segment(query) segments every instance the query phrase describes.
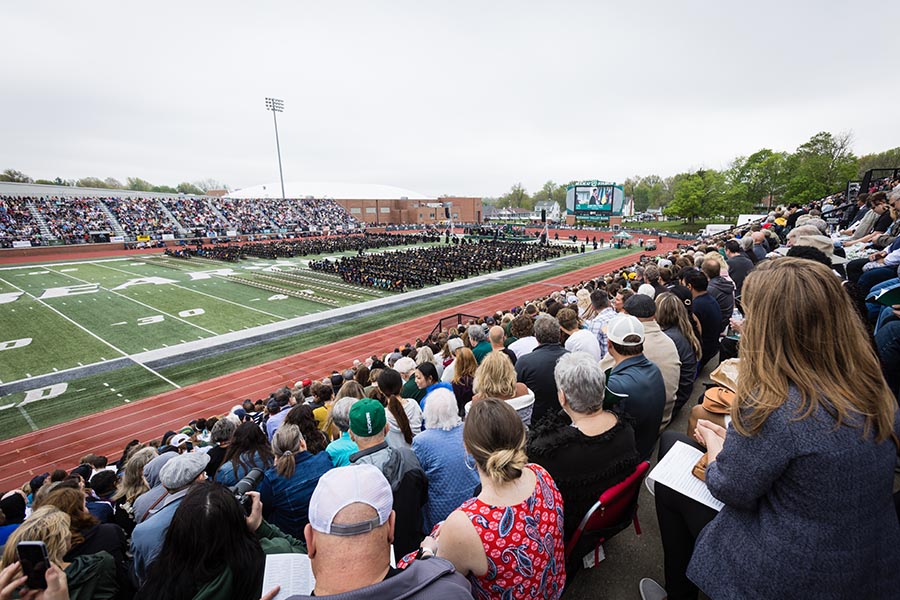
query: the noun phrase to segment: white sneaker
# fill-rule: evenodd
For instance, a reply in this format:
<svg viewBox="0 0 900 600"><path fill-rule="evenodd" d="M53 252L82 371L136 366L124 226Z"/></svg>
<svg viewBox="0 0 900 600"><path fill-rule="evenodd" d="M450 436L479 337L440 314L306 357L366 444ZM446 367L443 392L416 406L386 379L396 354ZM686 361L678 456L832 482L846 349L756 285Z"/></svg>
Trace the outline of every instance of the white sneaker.
<svg viewBox="0 0 900 600"><path fill-rule="evenodd" d="M654 580L649 578L642 578L639 584L639 588L642 600L666 600L667 596L666 590Z"/></svg>

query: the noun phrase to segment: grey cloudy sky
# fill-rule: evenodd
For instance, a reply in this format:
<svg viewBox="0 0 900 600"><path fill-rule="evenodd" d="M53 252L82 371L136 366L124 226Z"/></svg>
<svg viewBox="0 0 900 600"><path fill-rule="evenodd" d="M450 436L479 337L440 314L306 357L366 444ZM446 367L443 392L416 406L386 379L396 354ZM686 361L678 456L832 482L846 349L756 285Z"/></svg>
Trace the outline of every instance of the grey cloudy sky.
<svg viewBox="0 0 900 600"><path fill-rule="evenodd" d="M372 2L5 2L0 25L0 115L0 168L17 168L36 178L140 177L161 185L212 177L238 188L277 180L272 117L264 108L264 96L282 97L287 107L279 121L286 180L378 183L410 188L428 194L498 196L519 180L532 192L545 181L593 178L621 181L630 175L655 173L665 176L696 167L722 168L735 156L765 147L791 151L818 131L852 131L857 155L900 146L897 26L900 20L899 2L567 2L389 1Z"/></svg>

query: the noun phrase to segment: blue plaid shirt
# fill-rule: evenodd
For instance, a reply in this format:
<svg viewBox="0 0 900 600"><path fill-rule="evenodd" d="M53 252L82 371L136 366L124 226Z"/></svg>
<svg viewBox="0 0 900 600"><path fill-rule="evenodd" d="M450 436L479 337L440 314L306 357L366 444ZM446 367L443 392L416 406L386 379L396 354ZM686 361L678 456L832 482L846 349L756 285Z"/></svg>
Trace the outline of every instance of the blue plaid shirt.
<svg viewBox="0 0 900 600"><path fill-rule="evenodd" d="M601 358L607 354L608 350L608 338L604 330L607 325L618 313L611 307L607 307L600 312L595 318L585 323L588 330L595 334L600 345Z"/></svg>

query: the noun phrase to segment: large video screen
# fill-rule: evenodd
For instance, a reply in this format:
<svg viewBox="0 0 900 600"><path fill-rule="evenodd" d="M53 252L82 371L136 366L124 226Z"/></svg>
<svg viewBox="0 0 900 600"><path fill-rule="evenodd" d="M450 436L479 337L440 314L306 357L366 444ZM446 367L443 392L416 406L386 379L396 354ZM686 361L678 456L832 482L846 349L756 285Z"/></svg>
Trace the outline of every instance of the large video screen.
<svg viewBox="0 0 900 600"><path fill-rule="evenodd" d="M575 186L574 193L574 208L576 212L581 211L588 211L611 212L615 190L614 186L599 186Z"/></svg>

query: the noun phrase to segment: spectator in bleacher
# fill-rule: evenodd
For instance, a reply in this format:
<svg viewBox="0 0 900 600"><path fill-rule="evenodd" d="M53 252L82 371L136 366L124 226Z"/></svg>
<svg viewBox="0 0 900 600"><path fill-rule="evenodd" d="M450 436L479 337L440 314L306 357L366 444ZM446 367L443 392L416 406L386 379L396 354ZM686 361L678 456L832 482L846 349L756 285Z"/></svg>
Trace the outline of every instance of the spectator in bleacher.
<svg viewBox="0 0 900 600"><path fill-rule="evenodd" d="M703 272L695 269L689 269L682 276L682 283L692 292L692 314L699 328L699 333L701 341L702 353L698 366L698 373L718 354L720 343L720 334L722 330L721 309L715 299L708 294L708 278Z"/></svg>
<svg viewBox="0 0 900 600"><path fill-rule="evenodd" d="M0 546L4 545L7 539L18 527L25 520L27 500L24 493L20 490L12 490L3 495L2 500L0 500L0 511L2 511L3 521L0 527Z"/></svg>
<svg viewBox="0 0 900 600"><path fill-rule="evenodd" d="M133 516L136 524L140 523L149 513L151 507L156 505L159 500L168 493L160 479L161 472L167 463L182 454L186 449L183 444L175 447L165 444L159 448L160 453L149 461L143 468L143 476L150 487L148 491L137 496L133 504ZM166 438L169 440L176 439L175 434Z"/></svg>
<svg viewBox="0 0 900 600"><path fill-rule="evenodd" d="M483 325L472 325L467 328L469 343L476 361L480 364L486 354L491 351L491 345L488 339L487 333Z"/></svg>
<svg viewBox="0 0 900 600"><path fill-rule="evenodd" d="M274 393L272 398L267 404L267 410L270 416L266 422L266 431L268 439L272 440L275 432L287 415L290 409L287 407L296 405L296 401L292 396L289 388L283 387L278 390Z"/></svg>
<svg viewBox="0 0 900 600"><path fill-rule="evenodd" d="M144 476L144 468L151 460L157 456L157 449L149 447L139 450L131 455L126 463L122 476L117 485L117 489L112 498L121 512L127 515L127 519L117 519L117 523L130 535L136 524L136 512L135 503L138 497L150 490L148 483Z"/></svg>
<svg viewBox="0 0 900 600"><path fill-rule="evenodd" d="M457 350L455 359L453 365L453 377L451 381L452 388L457 401L460 416L464 417L466 404L471 401L474 393L474 378L479 366L470 348L463 347Z"/></svg>
<svg viewBox="0 0 900 600"><path fill-rule="evenodd" d="M417 365L427 362L434 364L438 374L438 379L442 376L444 367L442 363L435 358L434 351L427 345L417 349L416 360Z"/></svg>
<svg viewBox="0 0 900 600"><path fill-rule="evenodd" d="M426 429L413 440L412 448L424 471L428 482L428 500L425 506L425 530L429 531L472 495L479 484L477 473L465 466L465 451L462 440L462 421L458 414L456 398L450 390L438 389L430 395L424 411ZM481 365L487 364L490 354Z"/></svg>
<svg viewBox="0 0 900 600"><path fill-rule="evenodd" d="M424 409L430 395L437 389L449 389L452 393L452 385L441 381L434 364L429 362L418 365L414 372L414 379L418 388L425 391L425 395L419 403L420 407Z"/></svg>
<svg viewBox="0 0 900 600"><path fill-rule="evenodd" d="M384 408L379 401L367 398L358 401L352 406L349 413L351 437L361 450L349 457L352 464L372 464L380 469L391 485L397 516L394 543L395 554L398 558L415 549L423 535L422 508L427 500L427 489L428 483L423 470L412 450L406 447L390 447L384 439L389 430Z"/></svg>
<svg viewBox="0 0 900 600"><path fill-rule="evenodd" d="M507 348L516 354L517 360L531 352L538 344L533 332L533 319L528 315L523 313L516 317L510 324L510 333L517 339Z"/></svg>
<svg viewBox="0 0 900 600"><path fill-rule="evenodd" d="M564 347L570 352L580 351L590 353L598 362L602 357L599 342L596 335L582 325L583 323L578 316L575 310L568 308L560 310L557 314L557 318L559 322L561 331L567 335Z"/></svg>
<svg viewBox="0 0 900 600"><path fill-rule="evenodd" d="M625 313L638 319L642 323L644 333L643 350L643 355L659 369L665 384L666 402L660 431L668 425L672 418L681 376L681 359L677 347L672 339L664 333L656 320L656 305L654 299L638 293L625 302ZM617 362L609 355L599 364L604 370L612 368Z"/></svg>
<svg viewBox="0 0 900 600"><path fill-rule="evenodd" d="M595 314L591 320L585 322L585 326L597 339L599 346L601 360L606 355L608 343L606 336L605 329L611 319L617 314L614 308L610 304L610 299L606 289L597 289L590 293L590 298Z"/></svg>
<svg viewBox="0 0 900 600"><path fill-rule="evenodd" d="M281 426L292 424L298 427L303 438L306 446L305 450L311 454L316 455L324 451L329 441L318 425L310 405L305 403L295 405L288 413Z"/></svg>
<svg viewBox="0 0 900 600"><path fill-rule="evenodd" d="M292 600L308 600L314 597L325 597L343 600L370 598L405 598L411 600L443 599L460 600L471 598L471 590L467 581L454 571L452 564L440 558L417 560L401 571L391 567L391 545L395 535L396 514L393 510L392 488L378 469L369 465L334 469L324 476L313 495L310 508L310 524L306 530L307 547L315 576L314 594L293 596Z"/></svg>
<svg viewBox="0 0 900 600"><path fill-rule="evenodd" d="M571 427L561 427L548 419L530 434L526 452L531 461L544 467L552 477L563 497L565 512L565 539L569 540L589 508L595 503L603 491L623 480L635 470L638 460L633 428L626 420L613 412L603 410L605 379L602 368L588 353L575 352L562 356L555 367L554 375L559 391L559 403L571 422ZM576 552L575 555L579 561L584 552Z"/></svg>
<svg viewBox="0 0 900 600"><path fill-rule="evenodd" d="M259 486L260 498L263 505L263 517L286 533L295 537L302 536L304 527L308 522L308 511L309 499L320 477L332 467L330 456L324 451L314 455L307 452L306 444L298 426L286 422L277 430L272 442L272 449L275 459L275 465L267 470Z"/></svg>
<svg viewBox="0 0 900 600"><path fill-rule="evenodd" d="M84 494L73 488L60 488L54 490L44 498L42 502L34 507L36 509L42 506L53 506L69 516L71 538L69 548L63 559L71 563L76 557L92 555L102 552L108 553L115 560L116 579L119 589L125 594L133 592L129 572L128 548L125 532L118 525L111 523L101 523L87 511Z"/></svg>
<svg viewBox="0 0 900 600"><path fill-rule="evenodd" d="M641 460L649 458L658 437L667 401L666 386L659 368L644 356L644 325L636 318L629 315L620 315L611 321L608 328L609 352L615 363L607 377L606 388L618 398L616 403L608 396L603 408L613 408L630 416L634 421L636 444Z"/></svg>
<svg viewBox="0 0 900 600"><path fill-rule="evenodd" d="M388 445L399 448L401 447L410 448L415 435L421 431L423 418L421 406L414 399L401 397L402 379L397 370L387 368L380 371L378 378L378 389L380 396L387 408L386 417L390 430L386 437Z"/></svg>
<svg viewBox="0 0 900 600"><path fill-rule="evenodd" d="M147 569L154 560L162 546L167 531L177 507L189 491L191 486L197 482L204 481L206 477L205 470L209 458L205 453L191 452L176 456L167 462L158 475L167 493L157 500L140 519L132 534L131 543L131 551L134 561L134 572L140 582L146 577Z"/></svg>
<svg viewBox="0 0 900 600"><path fill-rule="evenodd" d="M454 379L455 369L455 358L460 349L464 347L464 341L459 337L451 337L447 342L447 356L444 363L444 370L441 379L446 382L450 382Z"/></svg>
<svg viewBox="0 0 900 600"><path fill-rule="evenodd" d="M265 554L305 553L304 543L262 520L262 507L257 493L249 492L253 502L250 517L246 515L232 493L222 486L206 483L193 488L176 511L163 547L157 559L149 569L147 580L138 592L137 598L151 600L164 598L205 600L224 599L257 600L260 596L265 568Z"/></svg>
<svg viewBox="0 0 900 600"><path fill-rule="evenodd" d="M515 353L506 347L506 334L503 327L498 325L493 325L488 332L488 340L491 346L491 352L499 352L507 356L507 357L514 366L517 359Z"/></svg>
<svg viewBox="0 0 900 600"><path fill-rule="evenodd" d="M534 322L534 332L539 345L529 354L519 359L516 365L517 380L525 385L534 393L535 399L531 420L531 427L536 426L547 413L555 413L558 409L558 392L552 374L558 359L568 351L560 345L560 327L559 322L555 317L541 316Z"/></svg>
<svg viewBox="0 0 900 600"><path fill-rule="evenodd" d="M721 274L721 263L725 261L716 253L714 258L710 258L704 257L701 269L708 279L708 285L707 289L710 296L715 300L719 307L721 314L721 320L719 332L721 334L728 325L728 323L733 314L735 303L735 286L732 281L727 280Z"/></svg>
<svg viewBox="0 0 900 600"><path fill-rule="evenodd" d="M705 446L709 463L704 477L711 493L726 505L719 513L657 483L656 501L665 554L666 590L670 598L696 598L698 587L711 598L751 597L882 598L895 597L900 586L900 528L892 497L900 421L895 400L886 386L867 335L840 283L827 267L808 260L784 258L762 265L745 280L743 299L746 315L743 327L741 360L731 424L727 430L701 420L694 437ZM679 435L667 432L662 447L671 446Z"/></svg>
<svg viewBox="0 0 900 600"><path fill-rule="evenodd" d="M673 410L673 419L690 398L697 373L697 362L701 355L701 344L690 322L690 316L682 301L672 293L667 292L656 297L655 301L656 307L655 319L662 332L672 340L677 350L680 362L680 372Z"/></svg>
<svg viewBox="0 0 900 600"><path fill-rule="evenodd" d="M44 543L50 561L54 567L52 575L48 577L48 586L52 584L57 590L64 583L68 590L67 598L75 599L110 600L116 597L119 591L116 581L116 572L114 559L106 552L75 557L70 563L64 559L70 544L70 522L67 514L52 506L45 506L34 511L30 517L11 535L4 548L2 561L0 567L5 568L17 562L17 543L25 541L39 541ZM64 577L60 579L55 569L62 570ZM25 598L42 597L26 593Z"/></svg>
<svg viewBox="0 0 900 600"><path fill-rule="evenodd" d="M415 360L407 356L403 356L395 361L393 367L400 375L403 383L401 389L401 397L411 399L418 403L426 395L426 390L418 387L415 380L415 375L416 365Z"/></svg>
<svg viewBox="0 0 900 600"><path fill-rule="evenodd" d="M349 411L352 406L359 398L347 396L341 396L334 404L332 408L332 420L333 424L340 432L340 436L335 439L326 447L326 451L331 458L332 464L336 467L346 466L350 464L349 456L359 450L356 443L350 438L349 429Z"/></svg>
<svg viewBox="0 0 900 600"><path fill-rule="evenodd" d="M752 251L756 257L758 262L765 259L769 251L765 243L766 235L761 231L755 231L749 236L752 240Z"/></svg>
<svg viewBox="0 0 900 600"><path fill-rule="evenodd" d="M210 456L210 460L206 468L207 477L211 479L215 477L216 473L223 461L235 432L237 428L235 424L229 419L223 419L216 422L211 431L211 442L215 445L206 453Z"/></svg>
<svg viewBox="0 0 900 600"><path fill-rule="evenodd" d="M274 456L265 434L254 422L244 422L237 428L223 458L222 463L215 474L215 481L226 486L233 486L255 468L265 471L274 465Z"/></svg>
<svg viewBox="0 0 900 600"><path fill-rule="evenodd" d="M484 360L475 373L473 403L485 398L495 398L508 402L519 414L526 426L530 426L534 402L534 394L524 383L518 382L515 369L504 356L496 352L492 352L486 356ZM466 406L466 411L470 410L470 406Z"/></svg>
<svg viewBox="0 0 900 600"><path fill-rule="evenodd" d="M441 527L437 539L429 536L422 541L422 547L453 563L459 572L469 577L474 595L483 599L524 598L530 596L555 600L561 596L566 580L563 534L563 499L551 477L542 467L529 463L525 452L526 430L519 416L507 403L493 398L474 403L463 429L464 446L474 461L482 487L479 495L468 500L449 516Z"/></svg>
<svg viewBox="0 0 900 600"><path fill-rule="evenodd" d="M119 522L116 513L118 508L112 497L116 490L118 479L115 471L104 470L96 473L90 480L90 486L87 490L87 507L89 512L95 516L102 522Z"/></svg>
<svg viewBox="0 0 900 600"><path fill-rule="evenodd" d="M739 242L735 240L728 240L725 244L725 251L728 267L728 272L730 277L734 283L736 298L740 297L744 279L754 267L754 263L748 258L741 248Z"/></svg>
<svg viewBox="0 0 900 600"><path fill-rule="evenodd" d="M329 385L321 382L313 382L310 388L312 396L312 400L309 404L316 422L317 427L326 434L326 425L328 421L336 390L333 385ZM343 377L340 377L338 384L338 391L344 383Z"/></svg>

